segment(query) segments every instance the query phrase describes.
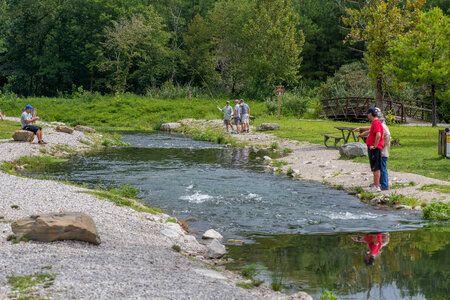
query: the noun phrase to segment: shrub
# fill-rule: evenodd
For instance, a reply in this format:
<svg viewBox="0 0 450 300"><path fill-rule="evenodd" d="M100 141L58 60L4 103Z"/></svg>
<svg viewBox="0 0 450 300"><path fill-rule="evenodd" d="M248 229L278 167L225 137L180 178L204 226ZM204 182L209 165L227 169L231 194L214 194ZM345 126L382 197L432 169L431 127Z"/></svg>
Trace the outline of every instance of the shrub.
<svg viewBox="0 0 450 300"><path fill-rule="evenodd" d="M429 220L450 220L450 203L449 203L436 202L426 206L423 210L423 218Z"/></svg>

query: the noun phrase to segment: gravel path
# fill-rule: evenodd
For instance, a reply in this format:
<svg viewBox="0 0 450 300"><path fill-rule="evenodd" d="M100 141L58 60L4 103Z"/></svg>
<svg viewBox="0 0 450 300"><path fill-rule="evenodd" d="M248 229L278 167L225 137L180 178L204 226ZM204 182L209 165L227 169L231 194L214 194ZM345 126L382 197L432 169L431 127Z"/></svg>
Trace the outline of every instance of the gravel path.
<svg viewBox="0 0 450 300"><path fill-rule="evenodd" d="M204 253L205 249L193 236L185 234L178 224L166 222L168 216L163 214L155 215L147 213L140 213L125 207L119 207L109 201L101 200L90 194L83 193L84 189L52 181L23 178L0 172L0 216L4 218L0 225L0 299L6 299L12 295L12 290L7 281L7 276L28 275L42 272L58 274L52 287L39 289L37 298L64 299L284 299L289 298L264 286L248 290L235 286L244 280L234 273L218 269L213 270L207 264L187 255L198 255ZM43 243L33 241L14 244L6 239L12 233L9 220L14 220L34 214L55 212L60 211L82 212L92 216L97 226L102 242L98 247L86 243L71 241ZM0 148L0 160L13 160L24 155L40 155L40 146L26 143L1 143ZM44 128L44 138L50 142L49 147L54 143L63 143L81 149L89 148L77 140L85 135L77 133L72 135L56 133L53 128ZM176 253L170 248L175 244L180 246L185 254ZM17 210L11 207L18 205Z"/></svg>

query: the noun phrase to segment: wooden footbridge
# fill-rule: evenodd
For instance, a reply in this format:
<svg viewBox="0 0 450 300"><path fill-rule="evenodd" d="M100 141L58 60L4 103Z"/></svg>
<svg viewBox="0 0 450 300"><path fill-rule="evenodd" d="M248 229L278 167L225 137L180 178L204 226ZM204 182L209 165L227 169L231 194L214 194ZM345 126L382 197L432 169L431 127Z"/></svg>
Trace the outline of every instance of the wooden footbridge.
<svg viewBox="0 0 450 300"><path fill-rule="evenodd" d="M366 112L369 107L376 107L376 101L374 98L354 97L341 97L339 98L331 98L321 100L323 108L324 116L330 119L346 121L363 121L367 120ZM396 118L399 123L407 123L409 118L410 119L426 121L430 121L432 111L429 103L420 100L398 99L384 98L384 108L385 116L389 110Z"/></svg>

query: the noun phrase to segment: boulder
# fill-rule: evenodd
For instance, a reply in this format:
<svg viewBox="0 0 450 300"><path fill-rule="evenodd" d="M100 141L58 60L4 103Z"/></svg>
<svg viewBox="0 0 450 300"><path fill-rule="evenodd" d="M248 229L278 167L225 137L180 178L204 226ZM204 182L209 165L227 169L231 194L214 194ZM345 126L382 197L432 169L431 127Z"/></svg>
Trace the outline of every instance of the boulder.
<svg viewBox="0 0 450 300"><path fill-rule="evenodd" d="M343 156L367 156L368 154L367 146L364 144L357 142L353 143L351 143L342 145L339 149L340 155Z"/></svg>
<svg viewBox="0 0 450 300"><path fill-rule="evenodd" d="M259 131L263 131L278 130L280 127L280 125L276 123L263 123L256 129Z"/></svg>
<svg viewBox="0 0 450 300"><path fill-rule="evenodd" d="M92 218L86 214L74 212L65 212L61 213L54 213L39 215L34 215L16 221L11 224L12 230L18 238L26 237L32 240L44 242L51 242L61 240L76 240L88 242L97 245L101 243L99 235L95 224Z"/></svg>
<svg viewBox="0 0 450 300"><path fill-rule="evenodd" d="M312 296L311 296L305 292L300 291L290 296L290 299L295 300L313 300Z"/></svg>
<svg viewBox="0 0 450 300"><path fill-rule="evenodd" d="M209 229L203 234L202 239L223 239L223 236L219 233L213 229Z"/></svg>
<svg viewBox="0 0 450 300"><path fill-rule="evenodd" d="M170 132L175 130L178 129L182 128L182 125L179 123L165 123L161 125L160 130L163 131Z"/></svg>
<svg viewBox="0 0 450 300"><path fill-rule="evenodd" d="M85 126L80 125L76 125L78 126L75 126L74 130L80 131L82 132L93 133L97 132L93 129Z"/></svg>
<svg viewBox="0 0 450 300"><path fill-rule="evenodd" d="M74 130L68 127L64 126L57 126L55 129L56 131L65 133L72 134Z"/></svg>
<svg viewBox="0 0 450 300"><path fill-rule="evenodd" d="M218 259L222 257L226 254L226 251L225 246L220 243L217 239L213 239L207 246L207 254L208 258L214 259Z"/></svg>
<svg viewBox="0 0 450 300"><path fill-rule="evenodd" d="M33 132L24 130L17 130L13 133L12 138L15 140L13 141L28 142L32 142L34 139L35 135Z"/></svg>

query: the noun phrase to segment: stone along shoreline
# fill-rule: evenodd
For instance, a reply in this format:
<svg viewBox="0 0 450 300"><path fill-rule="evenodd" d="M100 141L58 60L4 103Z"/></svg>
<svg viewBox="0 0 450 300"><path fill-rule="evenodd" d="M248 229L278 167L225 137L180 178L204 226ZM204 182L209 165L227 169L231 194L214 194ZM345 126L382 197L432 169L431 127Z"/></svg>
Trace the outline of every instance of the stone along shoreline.
<svg viewBox="0 0 450 300"><path fill-rule="evenodd" d="M206 259L208 248L186 232L166 214L160 213L139 212L127 207L119 207L115 203L97 198L90 190L49 180L39 180L14 176L0 171L0 298L18 298L22 296L32 296L36 298L63 299L286 299L293 298L271 290L266 284L254 289L245 289L235 285L245 280L237 274L227 271L221 266L212 266L218 261ZM15 243L7 238L12 234L11 223L21 218L54 212L80 212L92 217L97 227L102 242L99 246L77 241L60 241L49 243L33 241ZM24 155L30 156L51 154L61 156L76 152L91 151L100 135L83 133L76 131L72 134L57 132L52 124L46 124L43 137L50 142L45 148L35 143L14 143L7 141L0 142L0 161L13 161ZM25 289L14 288L14 279L25 277L31 274L36 286ZM304 294L298 298L311 299Z"/></svg>

